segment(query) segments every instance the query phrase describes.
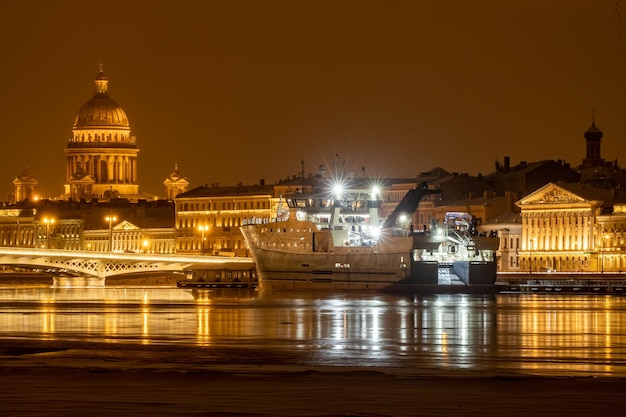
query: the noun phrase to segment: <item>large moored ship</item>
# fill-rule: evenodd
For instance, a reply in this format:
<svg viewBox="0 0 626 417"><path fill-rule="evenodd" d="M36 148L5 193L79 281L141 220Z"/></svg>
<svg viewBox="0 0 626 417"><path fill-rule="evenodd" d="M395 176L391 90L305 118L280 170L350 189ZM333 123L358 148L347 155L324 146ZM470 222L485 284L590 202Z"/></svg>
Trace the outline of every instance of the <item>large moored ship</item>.
<svg viewBox="0 0 626 417"><path fill-rule="evenodd" d="M423 183L410 191L385 220L379 220L379 203L375 191L366 196L362 191L342 192L341 196L323 197L298 193L284 198L289 210L286 216L280 216L276 222L243 225L241 230L256 265L260 290L348 290L420 292L456 292L489 291L493 288L496 277L495 251L498 245L498 238L478 235L475 231L471 215L464 213L448 213L443 220L416 231L411 224L412 215L423 197L440 192Z"/></svg>

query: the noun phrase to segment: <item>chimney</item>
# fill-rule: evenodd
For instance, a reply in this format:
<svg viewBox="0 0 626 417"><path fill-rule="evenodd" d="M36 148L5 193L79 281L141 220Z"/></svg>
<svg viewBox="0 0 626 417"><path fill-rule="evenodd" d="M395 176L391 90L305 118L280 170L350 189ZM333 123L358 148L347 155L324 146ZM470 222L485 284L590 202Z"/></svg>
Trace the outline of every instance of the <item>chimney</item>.
<svg viewBox="0 0 626 417"><path fill-rule="evenodd" d="M504 159L504 172L507 173L509 172L510 166L510 158L509 156L505 156Z"/></svg>

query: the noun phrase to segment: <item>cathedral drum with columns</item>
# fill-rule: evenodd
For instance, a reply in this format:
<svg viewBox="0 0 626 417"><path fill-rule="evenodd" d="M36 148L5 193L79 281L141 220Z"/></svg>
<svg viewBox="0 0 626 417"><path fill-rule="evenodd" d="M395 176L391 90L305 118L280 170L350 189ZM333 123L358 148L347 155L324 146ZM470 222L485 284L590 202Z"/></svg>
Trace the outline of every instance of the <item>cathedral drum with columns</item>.
<svg viewBox="0 0 626 417"><path fill-rule="evenodd" d="M65 198L73 200L89 200L93 199L106 200L112 198L125 198L136 200L139 194L139 186L137 182L137 157L139 150L136 145L136 139L131 133L129 121L125 112L108 94L108 80L101 67L95 81L96 90L94 96L80 108L74 122L72 135L65 150L67 162L67 182L65 186Z"/></svg>

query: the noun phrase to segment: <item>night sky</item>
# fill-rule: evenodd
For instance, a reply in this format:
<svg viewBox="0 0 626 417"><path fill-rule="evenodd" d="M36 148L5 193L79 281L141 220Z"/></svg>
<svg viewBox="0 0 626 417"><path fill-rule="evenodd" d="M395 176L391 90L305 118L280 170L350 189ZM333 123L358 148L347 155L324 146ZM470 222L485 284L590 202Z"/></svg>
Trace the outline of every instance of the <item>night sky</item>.
<svg viewBox="0 0 626 417"><path fill-rule="evenodd" d="M125 109L138 142L140 191L163 195L163 181L176 164L194 187L202 184L271 183L300 172L302 159L306 173L315 173L321 164L332 165L335 154L340 155L347 169L371 177L411 177L437 166L452 172L491 173L495 163L510 155L511 162L562 159L577 166L585 156L584 132L591 124L594 108L596 124L604 133L602 157L626 165L626 2L619 0L334 1L84 0L5 0L0 8L0 36L2 47L0 103L2 152L0 200L5 201L13 180L26 166L39 181L41 193L48 197L61 195L65 179L65 149L78 108L92 97L99 64L103 63L111 97Z"/></svg>

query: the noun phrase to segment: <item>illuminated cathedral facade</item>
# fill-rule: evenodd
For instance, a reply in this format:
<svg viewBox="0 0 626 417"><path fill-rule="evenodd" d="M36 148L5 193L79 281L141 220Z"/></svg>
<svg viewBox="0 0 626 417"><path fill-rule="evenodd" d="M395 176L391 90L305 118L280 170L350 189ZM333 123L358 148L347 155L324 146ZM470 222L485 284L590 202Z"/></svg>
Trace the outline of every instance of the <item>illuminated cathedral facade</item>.
<svg viewBox="0 0 626 417"><path fill-rule="evenodd" d="M139 150L136 143L136 138L132 134L128 117L120 105L108 95L108 80L101 67L95 81L95 95L79 109L74 122L73 129L65 150L66 158L66 180L64 194L65 199L78 201L83 200L88 201L94 199L104 200L112 198L126 198L130 200L138 200L139 192L137 161Z"/></svg>

